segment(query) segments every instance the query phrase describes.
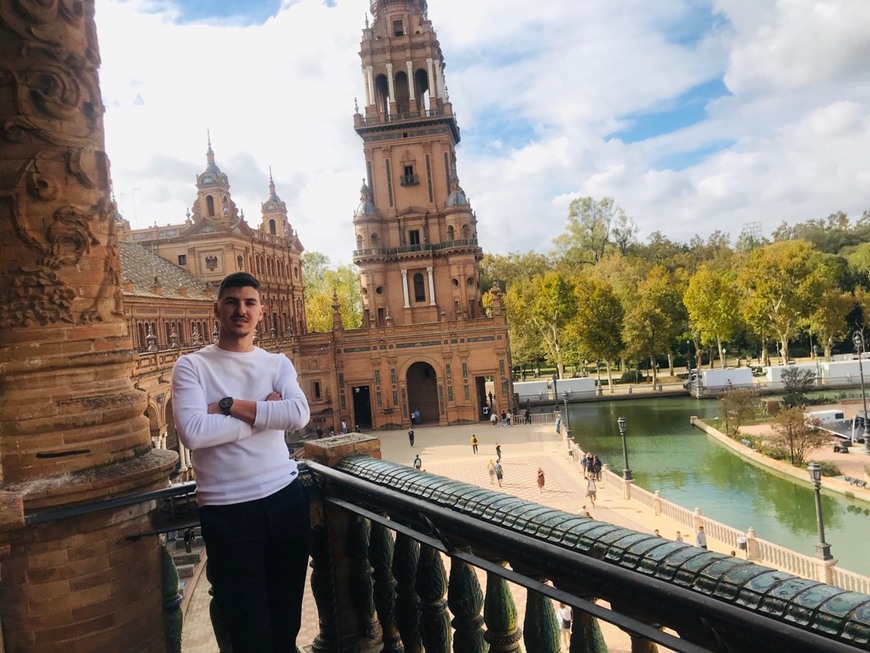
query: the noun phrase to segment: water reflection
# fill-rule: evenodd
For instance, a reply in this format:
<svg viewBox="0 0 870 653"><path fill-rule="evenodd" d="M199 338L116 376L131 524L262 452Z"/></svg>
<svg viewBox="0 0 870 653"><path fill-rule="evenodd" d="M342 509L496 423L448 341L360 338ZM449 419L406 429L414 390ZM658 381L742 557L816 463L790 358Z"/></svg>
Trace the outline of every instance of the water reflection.
<svg viewBox="0 0 870 653"><path fill-rule="evenodd" d="M616 424L616 418L623 414L628 421L627 439L630 467L638 484L651 491L659 490L666 499L690 509L700 507L704 515L742 530L753 526L759 537L814 556L817 532L813 489L808 485L800 485L750 464L689 424L689 416L714 417L718 412L715 400L663 398L569 405L572 434L583 449L597 453L616 473L621 473L623 465L621 442ZM870 538L870 506L839 495L822 493L826 538L843 568L870 575L870 564L859 547Z"/></svg>

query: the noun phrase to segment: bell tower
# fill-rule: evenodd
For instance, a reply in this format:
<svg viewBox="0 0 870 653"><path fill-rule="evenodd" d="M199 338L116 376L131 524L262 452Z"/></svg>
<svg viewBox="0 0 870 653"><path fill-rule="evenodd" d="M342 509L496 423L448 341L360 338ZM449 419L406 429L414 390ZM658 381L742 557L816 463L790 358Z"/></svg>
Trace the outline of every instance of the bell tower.
<svg viewBox="0 0 870 653"><path fill-rule="evenodd" d="M215 162L215 155L208 134L207 165L204 171L198 175L196 180L197 196L193 206L193 220L197 221L202 218L207 218L228 224L232 224L239 220L239 212L230 195L230 186L227 175L221 171Z"/></svg>
<svg viewBox="0 0 870 653"><path fill-rule="evenodd" d="M461 136L449 99L444 74L445 65L438 38L427 15L427 0L371 0L372 25L367 19L360 50L364 88L364 106L354 114L354 126L363 141L366 170L360 204L354 216L356 243L354 262L360 269L365 326L403 325L482 318L479 262L483 255L477 240L476 218L458 180L455 150Z"/></svg>

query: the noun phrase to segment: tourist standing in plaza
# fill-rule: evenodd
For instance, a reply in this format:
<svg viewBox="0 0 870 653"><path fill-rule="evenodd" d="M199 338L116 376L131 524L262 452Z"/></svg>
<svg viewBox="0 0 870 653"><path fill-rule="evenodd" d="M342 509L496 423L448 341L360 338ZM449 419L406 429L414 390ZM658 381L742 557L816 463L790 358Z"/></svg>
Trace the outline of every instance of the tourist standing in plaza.
<svg viewBox="0 0 870 653"><path fill-rule="evenodd" d="M474 434L471 437L471 443L474 455L478 453L478 440Z"/></svg>
<svg viewBox="0 0 870 653"><path fill-rule="evenodd" d="M562 636L562 640L563 644L566 648L570 646L570 635L572 627L573 617L572 608L564 603L560 603L560 606L557 612L560 622L560 628Z"/></svg>
<svg viewBox="0 0 870 653"><path fill-rule="evenodd" d="M490 420L493 427L496 427L498 423L498 417L495 411L493 411L490 417Z"/></svg>
<svg viewBox="0 0 870 653"><path fill-rule="evenodd" d="M540 466L537 471L537 485L539 488L539 492L543 493L545 485L545 475L543 470Z"/></svg>
<svg viewBox="0 0 870 653"><path fill-rule="evenodd" d="M595 505L597 494L597 486L595 481L594 476L590 475L587 478L587 491L586 495L590 500L593 507L595 507Z"/></svg>
<svg viewBox="0 0 870 653"><path fill-rule="evenodd" d="M415 442L415 433L413 429L408 430L408 436L409 442L411 447L413 447Z"/></svg>
<svg viewBox="0 0 870 653"><path fill-rule="evenodd" d="M495 447L497 463L501 461L502 454L502 451L501 446L499 442L497 442Z"/></svg>
<svg viewBox="0 0 870 653"><path fill-rule="evenodd" d="M491 458L487 465L487 469L489 476L490 480L490 484L494 484L495 474L495 464Z"/></svg>
<svg viewBox="0 0 870 653"><path fill-rule="evenodd" d="M703 526L699 526L696 532L695 536L696 542L696 546L702 548L707 549L707 537Z"/></svg>
<svg viewBox="0 0 870 653"><path fill-rule="evenodd" d="M213 311L220 327L217 343L178 358L171 377L174 415L180 441L190 450L197 481L196 495L214 599L235 653L268 651L294 653L301 620L301 608L308 561L309 531L309 498L298 476L297 463L289 458L284 438L285 431L302 429L310 420L309 405L297 381L296 370L286 355L271 353L254 346L255 329L265 314L256 277L239 271L222 279Z"/></svg>
<svg viewBox="0 0 870 653"><path fill-rule="evenodd" d="M500 463L497 462L495 466L495 471L496 477L499 487L503 486L502 485L503 477L503 469Z"/></svg>
<svg viewBox="0 0 870 653"><path fill-rule="evenodd" d="M413 461L413 465L415 469L420 470L422 466L422 461L419 455L420 454L416 454L414 459Z"/></svg>

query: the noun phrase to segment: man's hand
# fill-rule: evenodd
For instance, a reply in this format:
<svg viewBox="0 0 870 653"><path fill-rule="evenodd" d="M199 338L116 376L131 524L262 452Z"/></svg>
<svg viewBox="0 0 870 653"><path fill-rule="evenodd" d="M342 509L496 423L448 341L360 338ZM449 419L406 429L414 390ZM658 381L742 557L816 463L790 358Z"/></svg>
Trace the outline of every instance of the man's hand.
<svg viewBox="0 0 870 653"><path fill-rule="evenodd" d="M282 397L280 393L273 391L265 398L265 401L281 401Z"/></svg>
<svg viewBox="0 0 870 653"><path fill-rule="evenodd" d="M207 405L207 414L223 414L219 406L219 402L215 402Z"/></svg>

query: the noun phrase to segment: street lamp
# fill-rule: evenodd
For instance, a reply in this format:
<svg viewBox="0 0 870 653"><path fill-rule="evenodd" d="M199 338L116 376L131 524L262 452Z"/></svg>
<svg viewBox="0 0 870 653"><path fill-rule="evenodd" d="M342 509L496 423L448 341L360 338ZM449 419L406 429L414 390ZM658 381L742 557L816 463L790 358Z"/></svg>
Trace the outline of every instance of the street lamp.
<svg viewBox="0 0 870 653"><path fill-rule="evenodd" d="M567 400L570 393L566 390L563 394L564 405L564 409L566 428L566 434L567 438L571 439L571 429L570 418L568 408L568 404Z"/></svg>
<svg viewBox="0 0 870 653"><path fill-rule="evenodd" d="M816 546L818 556L827 561L833 559L830 550L830 545L825 542L825 538L820 490L821 484L821 467L819 463L815 462L809 462L808 467L809 475L814 488L817 526L819 537L819 542Z"/></svg>
<svg viewBox="0 0 870 653"><path fill-rule="evenodd" d="M856 330L853 335L853 342L858 353L859 369L863 407L863 433L865 453L870 454L870 437L868 437L867 410L867 404L864 380L862 360L864 351L864 341L862 332Z"/></svg>
<svg viewBox="0 0 870 653"><path fill-rule="evenodd" d="M626 440L626 431L627 421L625 417L621 416L616 420L621 437L624 462L623 476L624 480L633 480L632 473L629 467Z"/></svg>

